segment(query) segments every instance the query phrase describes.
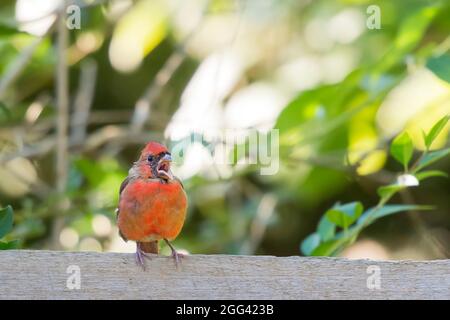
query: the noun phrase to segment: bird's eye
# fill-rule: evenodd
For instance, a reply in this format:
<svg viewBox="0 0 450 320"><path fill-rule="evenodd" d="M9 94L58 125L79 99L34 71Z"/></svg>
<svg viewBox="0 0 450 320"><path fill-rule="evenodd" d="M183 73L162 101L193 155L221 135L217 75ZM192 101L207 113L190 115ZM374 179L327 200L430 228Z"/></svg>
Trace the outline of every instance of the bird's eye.
<svg viewBox="0 0 450 320"><path fill-rule="evenodd" d="M153 155L149 155L148 157L148 161L151 162L154 160L154 156Z"/></svg>

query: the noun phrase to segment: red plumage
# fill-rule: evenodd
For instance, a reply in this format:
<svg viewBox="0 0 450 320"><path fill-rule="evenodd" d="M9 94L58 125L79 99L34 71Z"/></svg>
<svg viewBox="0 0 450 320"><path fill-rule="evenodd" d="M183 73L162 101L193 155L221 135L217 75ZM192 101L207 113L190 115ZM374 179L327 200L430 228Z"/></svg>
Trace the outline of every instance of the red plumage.
<svg viewBox="0 0 450 320"><path fill-rule="evenodd" d="M132 240L137 242L136 258L138 263L144 267L143 259L147 253L158 253L158 241L164 239L171 248L173 257L178 264L180 254L176 252L169 242L177 237L181 230L185 220L187 205L187 198L181 183L172 173L170 168L171 156L166 147L156 142L149 142L142 151L139 158L130 169L129 174L120 187L120 197L117 216L117 222L121 236L126 240Z"/></svg>

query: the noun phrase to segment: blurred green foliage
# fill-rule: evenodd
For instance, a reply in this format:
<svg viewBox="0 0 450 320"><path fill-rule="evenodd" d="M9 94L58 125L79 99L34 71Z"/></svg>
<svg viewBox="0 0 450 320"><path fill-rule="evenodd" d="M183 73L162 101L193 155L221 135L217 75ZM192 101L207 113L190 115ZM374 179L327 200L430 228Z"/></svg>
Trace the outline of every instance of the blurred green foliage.
<svg viewBox="0 0 450 320"><path fill-rule="evenodd" d="M449 255L450 224L447 179L429 179L419 189L408 189L415 202L407 201L398 189L378 189L395 181L399 160L406 168L414 150L426 151L412 174L420 179L449 172L448 161L433 162L445 156L449 124L444 124L433 132L432 126L450 111L449 49L450 5L447 1L408 0L276 1L211 1L207 4L192 0L179 3L180 8L186 3L206 9L199 29L194 31L191 39L182 21L201 14L201 10L179 12L160 1L153 5L148 1L135 1L125 11L114 14L111 0L81 8L81 30L71 30L68 52L71 113L81 86L82 73L89 61L96 64L96 82L85 140L71 142L69 178L65 194L56 193L54 133L57 110L55 98L55 68L58 55L53 30L40 38L25 31L15 19L15 0L0 3L0 206L14 206L14 228L7 238L19 239L21 248L48 248L116 250L118 238L114 223L119 186L143 144L151 138L173 145L181 140L171 141L165 133L179 108L189 84L208 58L225 46L242 54L245 67L229 90L220 97L220 110L226 110L229 102L245 90L263 82L288 100L272 121L280 136L280 171L274 176L260 176L258 164L243 168L232 166L231 175L209 174L201 170L183 180L189 199L189 211L185 226L175 245L195 253L225 253L298 255L300 243L304 254L325 255L340 253L344 246L354 243L357 234L361 239L373 239L388 249L393 257L404 248L414 247L419 258L437 258ZM134 134L130 126L136 103L156 80L158 73L169 59L181 51L184 58L155 96L141 132ZM135 45L142 51L142 60L134 70L124 73L114 62L114 48L130 49ZM366 29L367 8L370 4L380 6L381 29ZM31 59L4 90L1 84L28 51ZM424 208L418 204L433 204L434 210L417 220L412 215L392 215L397 212ZM374 210L380 200L377 190L397 203ZM425 239L431 236L441 245L434 252ZM55 223L61 217L64 223L55 230ZM132 52L126 51L128 64L132 59ZM201 127L190 135L203 135ZM218 93L204 92L199 98ZM59 242L62 237L69 239L64 245ZM417 231L418 222L426 235ZM350 37L356 29L361 33ZM429 132L424 140L422 131Z"/></svg>
<svg viewBox="0 0 450 320"><path fill-rule="evenodd" d="M411 186L418 186L420 181L435 176L442 176L446 177L446 173L437 170L429 171L420 171L433 163L425 159L433 159L433 162L443 158L450 153L450 148L438 151L429 152L429 149L438 135L448 122L450 116L445 116L434 125L428 134L424 134L424 141L426 148L413 166L408 166L413 155L413 145L411 139L407 133L403 132L394 139L391 145L390 150L391 155L404 167L404 173L398 177L395 183L378 188L378 192L380 199L376 206L364 211L363 205L359 202L353 202L342 205L338 204L327 211L318 224L317 231L306 238L301 245L302 252L306 255L328 256L337 254L350 245L355 241L360 233L368 226L383 217L397 213L412 210L419 210L430 209L431 207L416 205L389 205L385 204L397 193ZM342 232L336 234L336 228L341 228Z"/></svg>
<svg viewBox="0 0 450 320"><path fill-rule="evenodd" d="M12 230L13 226L13 211L10 205L6 207L0 209L0 240L6 236ZM3 250L16 248L18 242L16 241L0 241L0 250Z"/></svg>

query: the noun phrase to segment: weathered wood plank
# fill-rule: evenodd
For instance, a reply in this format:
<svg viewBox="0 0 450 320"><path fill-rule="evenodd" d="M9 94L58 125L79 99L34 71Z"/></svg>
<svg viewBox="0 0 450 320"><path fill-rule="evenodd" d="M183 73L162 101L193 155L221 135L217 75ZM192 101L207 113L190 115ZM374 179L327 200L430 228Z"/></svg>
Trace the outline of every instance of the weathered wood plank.
<svg viewBox="0 0 450 320"><path fill-rule="evenodd" d="M16 250L0 251L0 299L7 299L450 299L450 260L426 261L385 261L351 260L336 258L314 258L292 257L212 255L194 255L185 257L180 268L176 269L171 258L154 256L151 261L147 261L147 268L145 272L136 267L133 254L112 253L68 252ZM370 266L375 270L380 269L380 289L368 288L367 282L370 275L369 283L376 286ZM78 267L80 271L80 289L69 289L66 283L76 285L74 275ZM69 266L75 266L71 272Z"/></svg>

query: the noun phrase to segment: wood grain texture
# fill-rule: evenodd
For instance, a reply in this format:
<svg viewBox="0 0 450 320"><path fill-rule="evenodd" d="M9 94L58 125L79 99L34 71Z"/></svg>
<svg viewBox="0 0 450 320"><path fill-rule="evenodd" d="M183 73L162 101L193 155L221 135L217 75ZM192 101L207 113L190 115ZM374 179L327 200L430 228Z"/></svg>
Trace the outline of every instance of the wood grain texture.
<svg viewBox="0 0 450 320"><path fill-rule="evenodd" d="M422 261L385 261L349 260L338 258L321 258L213 255L195 255L184 257L181 268L176 269L172 259L168 257L156 256L147 261L147 271L142 271L136 266L133 254L113 253L71 252L13 250L0 252L0 299L450 299L450 260ZM69 290L67 286L67 281L71 274L66 271L70 265L79 266L81 275L81 288ZM378 266L380 271L381 289L368 289L367 283L369 266Z"/></svg>

